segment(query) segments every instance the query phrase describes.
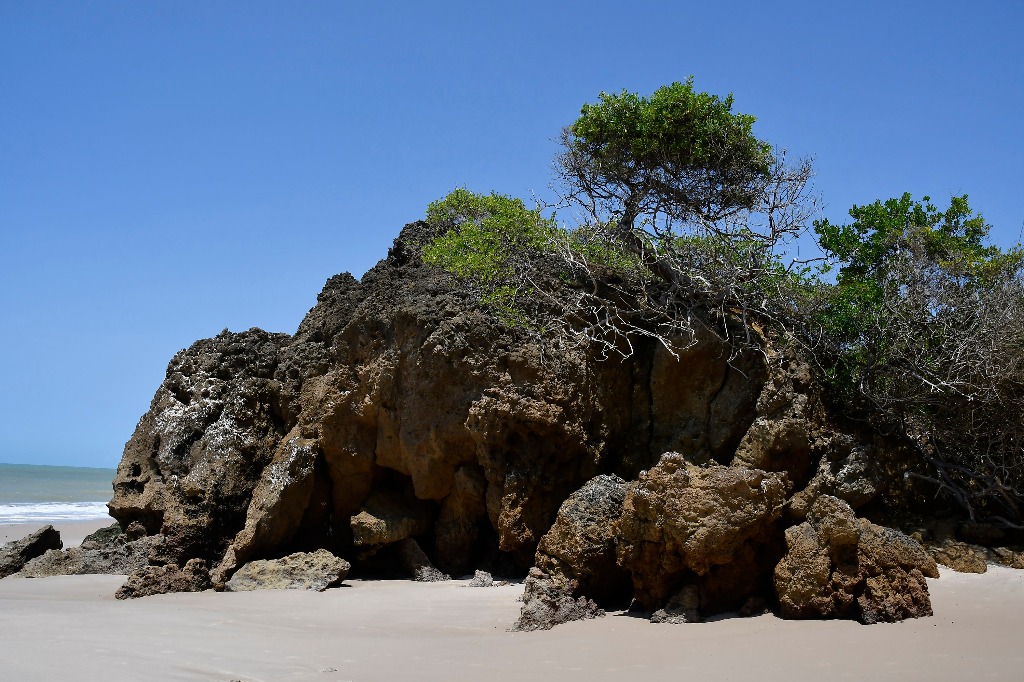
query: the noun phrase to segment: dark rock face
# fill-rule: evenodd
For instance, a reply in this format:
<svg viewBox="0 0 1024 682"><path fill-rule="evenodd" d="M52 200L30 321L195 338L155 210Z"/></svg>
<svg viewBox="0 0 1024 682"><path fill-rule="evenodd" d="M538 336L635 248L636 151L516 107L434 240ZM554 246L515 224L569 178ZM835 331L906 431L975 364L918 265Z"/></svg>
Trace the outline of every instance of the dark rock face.
<svg viewBox="0 0 1024 682"><path fill-rule="evenodd" d="M22 577L39 578L60 575L107 574L120 575L131 574L147 566L151 542L145 535L129 541L129 535L123 532L117 523L105 528L99 529L85 538L80 546L61 550L52 549L25 564L21 571Z"/></svg>
<svg viewBox="0 0 1024 682"><path fill-rule="evenodd" d="M276 560L258 560L250 562L234 573L225 586L226 591L248 591L268 589L294 589L322 591L343 581L351 568L350 563L335 556L326 550L321 549L311 553L295 553Z"/></svg>
<svg viewBox="0 0 1024 682"><path fill-rule="evenodd" d="M671 596L687 584L702 585L709 596L706 613L713 613L719 606L709 598L719 589L715 585L724 582L740 588L744 583L757 588L756 577L764 571L757 568L757 546L771 543L773 536L779 532L775 524L785 505L789 484L785 474L745 468L717 466L701 467L690 464L679 453L666 453L656 465L628 487L619 524L618 563L632 575L635 602L642 609L652 611L665 605ZM732 596L742 602L748 595L742 590Z"/></svg>
<svg viewBox="0 0 1024 682"><path fill-rule="evenodd" d="M0 548L0 579L21 571L27 562L42 555L50 550L60 550L63 544L60 538L60 533L52 525L48 525L21 539L7 543Z"/></svg>
<svg viewBox="0 0 1024 682"><path fill-rule="evenodd" d="M553 579L538 568L532 568L526 580L523 598L524 605L519 618L513 626L511 631L524 631L547 630L557 625L578 620L591 619L605 616L604 611L598 607L596 603L584 596L574 597L568 585L557 579Z"/></svg>
<svg viewBox="0 0 1024 682"><path fill-rule="evenodd" d="M438 570L430 561L417 542L411 538L406 538L395 544L394 548L401 566L409 577L418 582L436 582L450 580L449 576Z"/></svg>
<svg viewBox="0 0 1024 682"><path fill-rule="evenodd" d="M630 587L629 574L616 564L616 536L627 488L627 482L615 475L601 475L592 479L568 498L560 508L554 524L540 541L535 560L535 566L548 575L558 576L574 595L585 595L601 604L629 601Z"/></svg>
<svg viewBox="0 0 1024 682"><path fill-rule="evenodd" d="M782 614L786 618L851 618L867 623L895 621L932 614L925 577L937 578L939 574L934 562L921 545L904 534L857 518L848 504L832 496L823 496L815 502L808 514L808 521L786 530L787 554L775 569L775 584Z"/></svg>
<svg viewBox="0 0 1024 682"><path fill-rule="evenodd" d="M273 374L288 336L253 330L239 334L224 332L215 338L198 342L172 359L165 380L125 449L114 483L115 492L109 511L124 527L136 520L151 533L159 532L166 538L154 563L185 563L191 557L219 561L236 533L243 527L254 490L264 468L270 464L287 430L277 407L279 390Z"/></svg>

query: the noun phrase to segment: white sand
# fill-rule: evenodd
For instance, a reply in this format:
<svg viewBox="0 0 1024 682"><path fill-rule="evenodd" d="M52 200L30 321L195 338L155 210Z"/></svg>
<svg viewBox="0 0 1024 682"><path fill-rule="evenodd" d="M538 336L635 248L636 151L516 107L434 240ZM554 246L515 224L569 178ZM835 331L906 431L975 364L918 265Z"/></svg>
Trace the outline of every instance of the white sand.
<svg viewBox="0 0 1024 682"><path fill-rule="evenodd" d="M518 615L521 586L466 588L464 582L421 584L406 582L359 582L318 594L295 591L164 595L120 603L111 596L123 579L113 575L0 580L0 680L359 680L759 680L905 680L1024 679L1024 572L993 566L984 576L947 573L930 583L936 617L867 627L852 622L784 621L769 615L750 619L728 618L709 623L669 626L621 615L560 626L549 632L511 634L505 631Z"/></svg>

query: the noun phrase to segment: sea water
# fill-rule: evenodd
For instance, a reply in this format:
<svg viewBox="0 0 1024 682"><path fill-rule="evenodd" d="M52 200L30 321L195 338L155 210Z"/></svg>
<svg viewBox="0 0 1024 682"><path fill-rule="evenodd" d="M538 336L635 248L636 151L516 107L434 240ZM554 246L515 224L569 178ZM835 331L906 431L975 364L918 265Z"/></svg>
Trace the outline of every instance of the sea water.
<svg viewBox="0 0 1024 682"><path fill-rule="evenodd" d="M114 469L14 464L0 464L0 524L49 523L102 519L108 516L106 504L112 497L112 483L115 473Z"/></svg>

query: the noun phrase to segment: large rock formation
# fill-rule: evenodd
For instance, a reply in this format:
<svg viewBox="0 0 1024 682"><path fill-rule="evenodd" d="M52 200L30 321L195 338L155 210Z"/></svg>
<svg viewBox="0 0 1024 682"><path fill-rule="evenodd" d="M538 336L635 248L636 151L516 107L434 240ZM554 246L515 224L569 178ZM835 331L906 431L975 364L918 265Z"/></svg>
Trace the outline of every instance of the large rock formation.
<svg viewBox="0 0 1024 682"><path fill-rule="evenodd" d="M463 571L480 562L495 569L525 571L564 499L594 475L613 472L629 480L669 448L705 460L728 461L749 426L766 371L759 354L731 358L727 345L708 331L676 358L656 343L640 344L628 362L598 362L584 346L565 343L554 352L524 333L502 327L442 273L421 263L416 248L432 236L426 225L407 225L388 258L358 281L344 274L331 279L293 337L253 329L201 341L175 356L147 414L141 420L119 464L110 511L123 525L137 521L159 537L149 557L152 566L183 565L192 557L209 562L218 586L245 562L324 546L348 558L412 536L445 570ZM380 500L400 501L407 515L379 517Z"/></svg>
<svg viewBox="0 0 1024 682"><path fill-rule="evenodd" d="M522 628L540 627L632 600L662 621L686 621L770 599L774 567L785 552L784 524L803 521L818 498L833 494L857 508L878 499L886 479L873 468L885 446L831 418L808 367L793 354L778 352L757 329L748 330L764 347L737 354L727 341L699 323L692 343L670 351L652 339L637 338L626 360L607 360L585 343L508 328L482 309L473 294L419 258L419 248L436 236L425 223L407 225L387 257L359 281L348 275L332 277L293 336L252 329L197 342L173 357L164 380L124 451L109 509L123 527L145 528L148 563L132 575L119 597L226 586L244 564L322 549L351 562L354 570L435 580L477 568L521 576L530 568Z"/></svg>

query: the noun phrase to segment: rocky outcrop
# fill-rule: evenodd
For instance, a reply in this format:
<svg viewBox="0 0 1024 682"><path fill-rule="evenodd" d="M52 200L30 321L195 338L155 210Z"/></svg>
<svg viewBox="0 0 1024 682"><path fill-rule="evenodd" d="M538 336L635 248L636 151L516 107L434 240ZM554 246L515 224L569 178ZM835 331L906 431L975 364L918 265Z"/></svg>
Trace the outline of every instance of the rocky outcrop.
<svg viewBox="0 0 1024 682"><path fill-rule="evenodd" d="M519 618L513 626L511 631L524 631L547 630L557 625L579 620L591 619L604 616L605 612L593 601L584 596L574 597L571 588L563 581L546 574L535 566L530 571L525 582L523 601L524 605Z"/></svg>
<svg viewBox="0 0 1024 682"><path fill-rule="evenodd" d="M164 381L128 443L117 474L111 513L124 526L137 521L153 536L149 566L184 565L191 559L206 560L219 587L246 561L324 548L359 562L405 538L416 538L432 562L453 573L478 565L513 572L526 571L564 499L595 475L612 472L629 481L669 448L701 461L729 461L748 427L767 371L760 353L733 356L724 341L705 331L675 356L654 342L640 342L626 362L603 362L585 345L560 342L556 353L527 334L502 326L445 274L420 262L417 249L434 235L425 223L407 225L387 258L358 281L346 274L330 279L294 336L251 330L200 341L172 358Z"/></svg>
<svg viewBox="0 0 1024 682"><path fill-rule="evenodd" d="M853 618L866 624L932 615L926 577L937 578L939 574L934 562L919 543L898 531L875 525L864 519L858 519L848 504L834 497L824 496L815 501L808 514L808 520L785 531L787 553L775 570L775 585L782 615L788 618Z"/></svg>
<svg viewBox="0 0 1024 682"><path fill-rule="evenodd" d="M786 550L783 524L802 522L822 496L839 497L855 507L877 502L888 476L877 472L882 445L831 418L808 367L789 352L779 352L758 329L740 330L764 347L738 353L708 327L697 325L692 342L669 350L652 339L637 338L624 361L606 361L602 347L507 327L481 307L475 295L443 272L422 263L418 249L437 235L427 224L414 222L403 230L387 258L358 281L348 274L332 277L292 337L253 329L199 341L177 355L127 446L115 479L111 512L123 528L145 529L146 558L119 593L122 597L214 587L225 590L238 573L260 561L323 551L352 563L352 571L433 581L476 568L522 577L531 566L520 627L530 629L597 614L602 606L634 605L663 622L684 622L735 609L759 610L774 593L774 568ZM567 286L556 273L543 274L554 287ZM786 570L802 571L795 553Z"/></svg>
<svg viewBox="0 0 1024 682"><path fill-rule="evenodd" d="M182 566L192 557L219 562L231 541L244 525L255 488L264 469L271 463L286 430L279 408L279 389L273 375L289 337L254 329L237 335L226 331L212 339L200 341L171 359L166 377L127 445L117 471L109 513L124 526L138 521L152 534L159 532L164 537L153 560L155 565L174 563Z"/></svg>
<svg viewBox="0 0 1024 682"><path fill-rule="evenodd" d="M618 564L632 576L635 604L643 610L652 611L664 606L672 595L691 583L707 594L706 614L729 609L729 605L715 602L720 593L728 593L729 599L742 602L761 586L758 578L766 573L759 565L762 548L769 547L781 531L776 525L786 502L789 484L785 474L745 468L718 466L700 467L689 463L679 453L666 453L655 466L630 485L625 497L618 533Z"/></svg>
<svg viewBox="0 0 1024 682"><path fill-rule="evenodd" d="M0 579L21 571L26 563L50 550L60 550L63 544L60 538L60 533L52 525L48 525L19 540L9 542L0 547Z"/></svg>
<svg viewBox="0 0 1024 682"><path fill-rule="evenodd" d="M39 578L60 575L108 574L121 575L131 574L147 566L151 542L148 537L131 535L122 531L118 523L101 529L85 537L80 545L63 550L52 549L25 564L21 571L22 577Z"/></svg>
<svg viewBox="0 0 1024 682"><path fill-rule="evenodd" d="M310 553L295 553L276 560L256 560L246 564L233 574L224 586L225 590L234 592L273 589L292 589L321 591L342 583L352 566L348 562L323 549Z"/></svg>

